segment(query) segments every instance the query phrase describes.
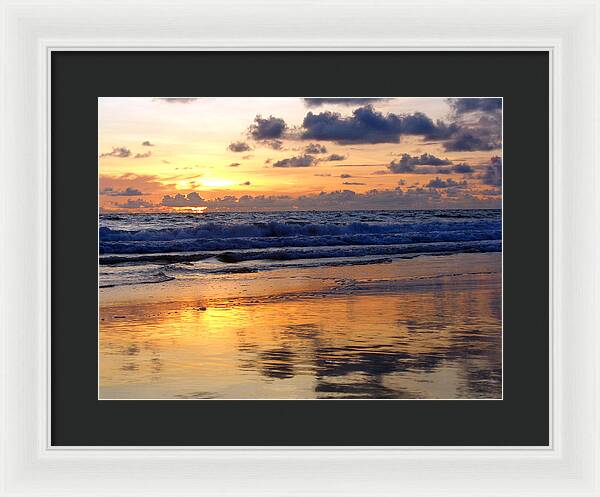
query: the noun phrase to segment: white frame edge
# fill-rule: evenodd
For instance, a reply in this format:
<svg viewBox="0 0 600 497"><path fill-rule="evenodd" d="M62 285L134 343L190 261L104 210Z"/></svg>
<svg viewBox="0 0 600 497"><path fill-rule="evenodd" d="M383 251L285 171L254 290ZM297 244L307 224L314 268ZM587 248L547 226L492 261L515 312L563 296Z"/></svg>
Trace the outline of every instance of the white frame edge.
<svg viewBox="0 0 600 497"><path fill-rule="evenodd" d="M147 4L134 0L107 3L52 1L0 2L1 99L0 103L2 164L0 234L2 373L0 384L0 495L60 495L90 493L110 495L203 493L209 495L410 495L536 495L544 493L600 496L599 386L600 382L598 324L600 261L594 257L600 242L600 198L594 198L599 186L599 62L598 58L599 10L596 1L515 2L429 1L418 3L381 1L366 5L349 0L334 0L324 3L257 0L237 4L236 0ZM551 54L551 165L550 204L551 340L551 446L547 448L492 447L332 448L309 447L217 448L134 447L50 448L48 352L50 312L49 58L52 50L124 50L324 50L548 50ZM325 18L344 17L345 27L362 28L360 39L313 16L316 6ZM435 38L424 38L419 32L423 15L437 28ZM460 18L467 15L473 37L465 37ZM275 27L267 40L263 36L265 19ZM403 22L403 36L396 35L392 21ZM136 17L143 5L142 20Z"/></svg>

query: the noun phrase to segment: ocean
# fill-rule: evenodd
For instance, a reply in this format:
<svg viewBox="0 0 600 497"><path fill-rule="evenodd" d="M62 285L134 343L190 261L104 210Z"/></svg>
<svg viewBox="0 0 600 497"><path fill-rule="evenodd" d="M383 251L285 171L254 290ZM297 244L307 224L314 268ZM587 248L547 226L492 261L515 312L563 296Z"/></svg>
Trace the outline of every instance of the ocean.
<svg viewBox="0 0 600 497"><path fill-rule="evenodd" d="M382 263L425 255L443 255L463 253L501 252L502 229L501 210L480 210L329 211L170 213L138 214L99 214L99 287L139 284L150 284L199 275L239 273L252 273L277 269Z"/></svg>

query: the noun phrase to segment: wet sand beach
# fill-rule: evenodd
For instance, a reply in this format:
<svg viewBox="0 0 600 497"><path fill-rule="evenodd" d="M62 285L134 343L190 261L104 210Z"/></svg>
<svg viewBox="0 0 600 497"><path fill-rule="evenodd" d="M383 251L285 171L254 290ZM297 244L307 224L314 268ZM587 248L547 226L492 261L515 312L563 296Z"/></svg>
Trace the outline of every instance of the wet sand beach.
<svg viewBox="0 0 600 497"><path fill-rule="evenodd" d="M464 398L495 399L502 398L501 252L429 256L355 265L281 268L258 273L189 275L165 282L100 288L99 339L100 399L459 399Z"/></svg>

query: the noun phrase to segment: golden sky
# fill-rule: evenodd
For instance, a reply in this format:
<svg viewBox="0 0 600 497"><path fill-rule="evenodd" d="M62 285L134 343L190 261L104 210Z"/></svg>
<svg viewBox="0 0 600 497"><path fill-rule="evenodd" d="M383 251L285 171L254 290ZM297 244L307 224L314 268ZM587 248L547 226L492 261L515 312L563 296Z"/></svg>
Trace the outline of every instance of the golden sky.
<svg viewBox="0 0 600 497"><path fill-rule="evenodd" d="M499 207L501 202L501 98L359 98L191 97L187 98L99 97L99 198L102 211L146 212L180 210L262 210L372 208L469 208Z"/></svg>

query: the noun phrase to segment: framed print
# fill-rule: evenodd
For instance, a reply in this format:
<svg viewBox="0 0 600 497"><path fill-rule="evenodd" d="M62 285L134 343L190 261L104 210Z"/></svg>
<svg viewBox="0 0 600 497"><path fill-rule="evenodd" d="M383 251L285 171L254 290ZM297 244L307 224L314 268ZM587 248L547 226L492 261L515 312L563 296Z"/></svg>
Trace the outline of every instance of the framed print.
<svg viewBox="0 0 600 497"><path fill-rule="evenodd" d="M598 298L598 138L598 8L595 2L521 3L376 3L368 7L349 3L250 2L252 16L231 2L138 5L134 0L107 7L85 2L67 6L50 0L42 4L3 3L2 137L4 218L2 222L3 324L1 495L85 493L92 486L98 494L318 495L463 494L537 495L543 492L598 496L598 317L595 304Z"/></svg>
<svg viewBox="0 0 600 497"><path fill-rule="evenodd" d="M60 230L53 238L56 271L54 308L52 419L52 445L374 445L545 446L549 445L548 376L547 293L548 266L537 254L548 225L522 223L520 214L525 207L538 220L548 219L545 191L532 206L525 187L532 181L547 182L535 167L515 174L502 166L503 159L543 164L548 146L548 55L543 53L377 52L64 52L52 54L52 107L61 110L53 136L53 212ZM204 97L163 97L174 76L148 78L177 68L183 96L202 89ZM252 71L262 74L246 84L247 97L235 97L235 71ZM292 74L300 66L305 72L286 85L287 97L268 75L275 70ZM424 76L402 86L409 98L391 95L403 71L422 71ZM157 409L174 420L157 432L139 421L155 419ZM85 156L99 165L78 173L75 190L68 174ZM328 95L343 78L349 97L301 97L303 90L312 95ZM453 83L432 79L441 66L453 67ZM366 68L388 72L390 82L373 84ZM451 426L418 422L444 413ZM396 417L414 426L410 432L393 430ZM528 334L505 334L518 323L528 325ZM222 421L243 416L255 429ZM198 83L200 69L212 73L211 83ZM519 276L526 266L533 287L524 286ZM197 430L199 417L211 424L212 430ZM518 70L528 83L504 77ZM94 362L85 354L72 354L73 349L94 351ZM534 130L522 111L536 114ZM63 314L58 310L74 303L75 311ZM77 202L78 210L68 209L67 197ZM78 333L79 325L98 333ZM98 268L92 276L80 268ZM150 97L138 96L147 85ZM109 76L120 69L119 81Z"/></svg>

